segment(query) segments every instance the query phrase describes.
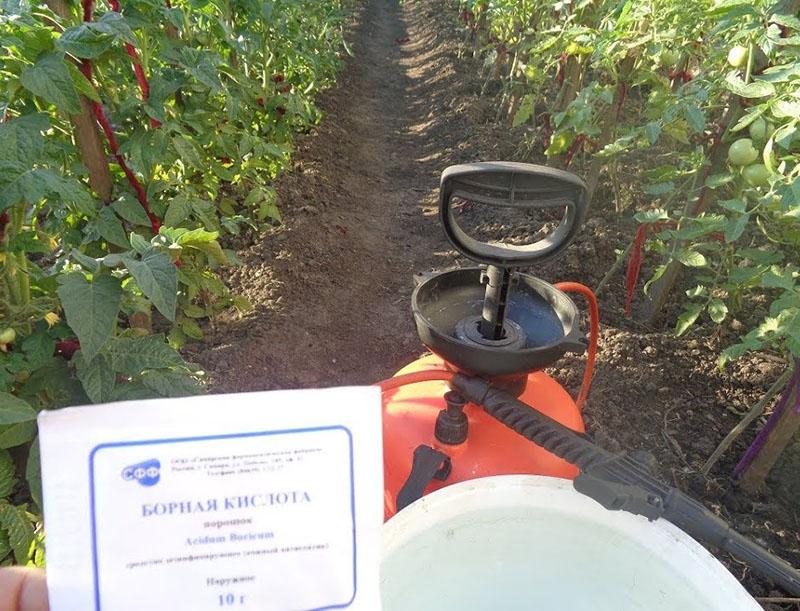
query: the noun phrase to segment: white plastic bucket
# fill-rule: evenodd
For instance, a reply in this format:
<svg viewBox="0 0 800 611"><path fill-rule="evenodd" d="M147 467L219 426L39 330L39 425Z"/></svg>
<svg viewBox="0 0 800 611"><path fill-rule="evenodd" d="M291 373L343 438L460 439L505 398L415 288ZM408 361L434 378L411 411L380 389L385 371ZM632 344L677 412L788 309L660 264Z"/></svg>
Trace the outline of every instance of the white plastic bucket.
<svg viewBox="0 0 800 611"><path fill-rule="evenodd" d="M722 564L688 535L662 519L655 522L623 512L607 511L594 501L575 491L567 480L537 476L498 476L459 483L432 493L403 510L384 525L381 576L383 611L446 611L619 610L720 611L758 610L762 609Z"/></svg>

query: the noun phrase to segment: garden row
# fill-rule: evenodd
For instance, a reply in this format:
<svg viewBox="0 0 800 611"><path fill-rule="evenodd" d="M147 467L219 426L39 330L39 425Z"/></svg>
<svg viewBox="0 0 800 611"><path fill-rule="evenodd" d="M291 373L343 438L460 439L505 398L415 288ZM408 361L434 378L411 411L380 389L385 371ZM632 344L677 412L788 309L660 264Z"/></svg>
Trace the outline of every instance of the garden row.
<svg viewBox="0 0 800 611"><path fill-rule="evenodd" d="M686 3L673 0L460 0L458 8L468 48L482 61L485 77L484 94L498 97L497 114L524 133L533 156L543 153L553 165L574 169L586 178L591 192L608 183L619 215L634 215L640 226L617 263L626 266L627 315L636 307L640 323L651 324L661 315L680 275L693 287L679 297L684 306L675 323L678 335L686 333L700 319L723 325L733 318L752 322L738 342L722 351L720 365L751 351L768 350L787 358L788 369L719 450L723 451L746 425L759 417L773 394L784 393L761 434L735 470L745 488L755 492L762 484L775 460L800 426L800 375L793 375L795 359L800 357L800 186L800 1L792 0L701 0ZM652 278L640 284L639 275L644 254L661 259ZM707 473L720 454L716 453L704 467ZM634 193L625 202L619 193Z"/></svg>
<svg viewBox="0 0 800 611"><path fill-rule="evenodd" d="M202 339L201 320L232 306L246 311L248 302L229 293L217 274L218 267L237 263L234 253L222 247L218 238L281 220L271 182L290 160L292 136L320 119L312 99L333 80L340 63L346 0L136 0L96 2L1 0L0 5L0 361L0 564L42 561L36 531L40 506L35 418L38 411L82 403L189 394L197 391L203 374L176 351L188 339Z"/></svg>

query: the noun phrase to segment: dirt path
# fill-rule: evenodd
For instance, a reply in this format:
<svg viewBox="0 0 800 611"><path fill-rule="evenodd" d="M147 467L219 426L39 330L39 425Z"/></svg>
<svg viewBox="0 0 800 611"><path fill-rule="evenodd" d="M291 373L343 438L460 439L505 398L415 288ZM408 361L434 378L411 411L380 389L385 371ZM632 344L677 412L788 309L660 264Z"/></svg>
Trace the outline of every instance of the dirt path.
<svg viewBox="0 0 800 611"><path fill-rule="evenodd" d="M353 53L336 87L318 101L326 116L318 128L298 140L293 170L280 177L277 187L286 222L238 254L244 263L225 278L234 291L248 296L256 310L243 319L217 320L203 344L187 347L188 356L209 371L212 392L224 392L369 383L388 376L424 351L414 331L410 310L412 273L461 263L443 236L436 214L438 177L446 166L467 161L495 159L534 161L522 146L522 135L496 120L496 109L482 97L479 67L458 56L461 36L443 0L365 0L350 37ZM715 362L721 348L735 338L721 336L717 327L699 325L688 337L675 338L670 328L643 328L622 316L623 287L621 273L603 293L601 350L592 391L585 413L588 429L601 444L613 450L643 448L657 456L659 476L691 492L740 529L796 564L800 561L800 516L790 496L766 495L766 502L742 497L729 477L731 468L753 436L743 436L707 478L698 470L717 444L780 373L784 363L762 355L743 358L720 371ZM531 272L547 281L574 280L595 288L636 229L603 201L609 185L602 185L585 226L563 257ZM566 357L548 371L574 393L583 372L584 357ZM740 564L721 558L759 596L771 591Z"/></svg>
<svg viewBox="0 0 800 611"><path fill-rule="evenodd" d="M436 190L439 173L454 158L464 130L446 119L447 109L462 81L453 68L456 57L439 43L440 29L429 22L434 8L424 3L400 5L396 0L371 0L363 9L351 38L355 56L350 59L337 87L319 101L326 116L317 130L299 140L294 170L280 179L278 189L286 224L240 254L244 264L227 278L233 289L244 293L256 307L255 313L242 321L231 321L209 331L207 348L192 355L210 374L214 392L365 383L386 377L422 351L409 314L413 272L452 264L453 258L436 219ZM479 158L474 150L467 158Z"/></svg>

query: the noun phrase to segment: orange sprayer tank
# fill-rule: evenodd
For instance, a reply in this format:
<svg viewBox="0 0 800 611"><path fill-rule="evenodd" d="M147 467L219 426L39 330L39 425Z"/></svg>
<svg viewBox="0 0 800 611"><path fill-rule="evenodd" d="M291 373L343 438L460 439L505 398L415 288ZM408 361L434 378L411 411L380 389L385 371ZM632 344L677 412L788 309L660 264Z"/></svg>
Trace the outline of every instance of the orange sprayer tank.
<svg viewBox="0 0 800 611"><path fill-rule="evenodd" d="M535 474L567 478L574 478L578 472L575 467L528 441L487 414L482 408L467 403L465 409L469 424L469 432L466 441L458 445L441 444L433 435L437 414L446 407L443 395L449 389L445 382L435 381L409 385L383 394L384 477L385 481L385 520L397 512L397 495L411 472L414 449L421 445L431 446L450 455L452 470L444 481L432 480L425 492L428 493L453 483L494 475L517 474ZM584 432L582 417L574 401L564 388L544 372L539 371L528 374L527 386L520 399L574 430ZM441 370L444 362L436 355L428 355L399 370L398 375L427 370Z"/></svg>
<svg viewBox="0 0 800 611"><path fill-rule="evenodd" d="M493 475L534 474L570 478L577 476L576 468L534 444L490 416L479 405L465 404L461 394L449 391L446 382L419 381L422 372L434 370L439 378L449 376L445 369L490 380L569 428L584 432L580 409L566 391L542 371L567 353L582 354L588 345L581 327L579 311L566 292L575 292L577 285L552 285L520 270L557 256L572 242L586 214L588 204L586 184L575 175L557 169L511 162L480 162L449 167L441 174L439 216L449 241L463 255L485 267L462 267L418 276L411 304L419 338L434 354L411 363L397 374L411 374L411 378L388 380L383 398L383 425L385 489L385 515L387 519L428 492L459 482ZM472 221L482 206L504 210L525 224L543 210L546 218L562 216L557 225L547 222L550 233L529 244L506 243L507 232L489 240ZM580 404L588 389L597 337L597 311L592 307L593 330ZM591 291L586 290L587 298L592 302ZM402 386L413 378L417 383Z"/></svg>

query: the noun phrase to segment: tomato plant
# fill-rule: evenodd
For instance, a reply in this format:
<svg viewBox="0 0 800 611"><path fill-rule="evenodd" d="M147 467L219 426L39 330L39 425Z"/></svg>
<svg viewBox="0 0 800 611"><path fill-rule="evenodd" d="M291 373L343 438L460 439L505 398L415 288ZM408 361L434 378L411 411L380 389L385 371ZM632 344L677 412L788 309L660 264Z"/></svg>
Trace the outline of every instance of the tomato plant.
<svg viewBox="0 0 800 611"><path fill-rule="evenodd" d="M461 0L459 7L477 51L487 67L485 93L500 89L498 118L506 114L513 128L521 129L532 155L538 148L552 165L577 166L593 193L604 177L612 182L610 192L618 193L619 166L641 169L624 191L634 193L635 218L643 225L632 239L625 283L627 310L634 299L644 247L663 260L645 287L649 295L639 314L646 322L655 322L680 272L691 276L693 286L683 297L683 310L674 325L679 336L705 317L717 324L742 319L755 302L769 303L766 318L752 321L739 342L723 351L721 363L752 350L773 350L791 362L800 355L800 250L800 135L800 3L793 0L704 0L682 4L673 0L575 0L559 2L540 0ZM619 213L630 202L616 202Z"/></svg>
<svg viewBox="0 0 800 611"><path fill-rule="evenodd" d="M273 180L290 161L292 136L320 119L313 97L332 83L341 62L346 0L87 0L81 2L0 0L0 563L38 561L36 523L38 508L35 417L38 411L82 403L189 394L199 390L203 374L177 352L184 341L203 338L202 320L232 306L245 311L247 301L230 293L216 272L222 266L236 264L235 255L222 247L219 237L281 221Z"/></svg>

